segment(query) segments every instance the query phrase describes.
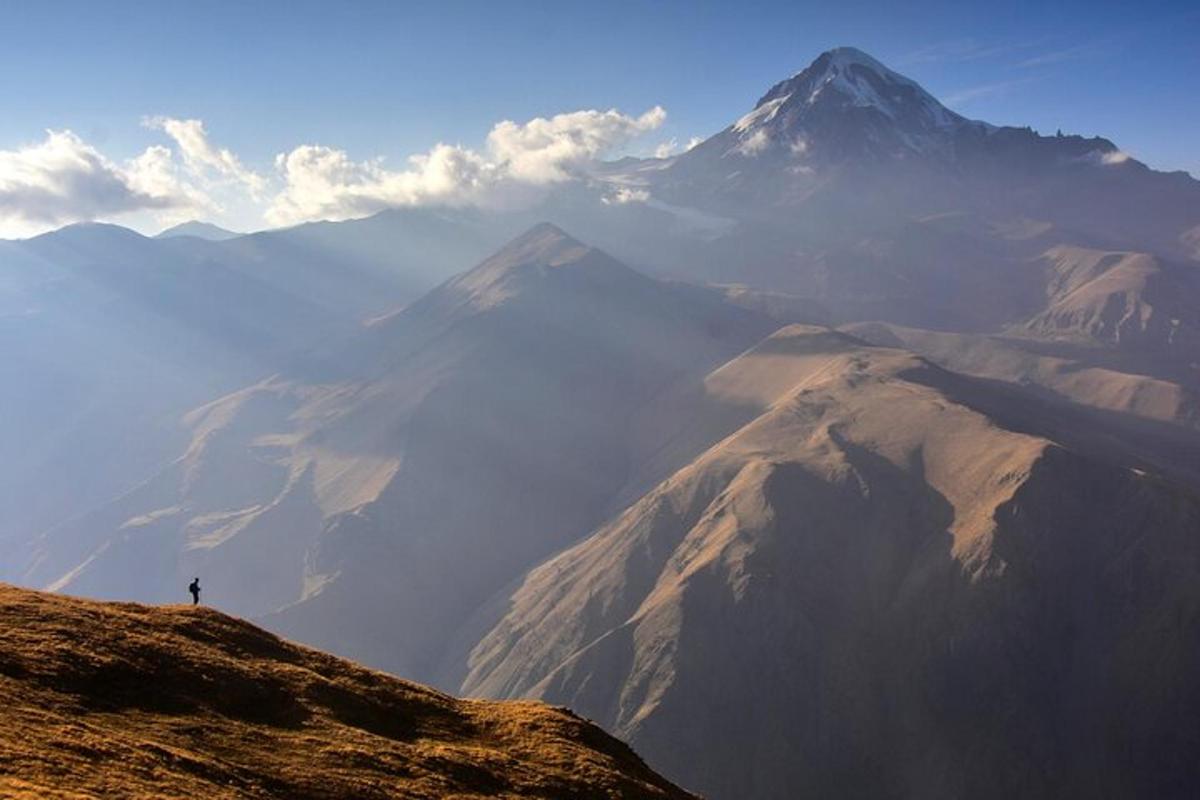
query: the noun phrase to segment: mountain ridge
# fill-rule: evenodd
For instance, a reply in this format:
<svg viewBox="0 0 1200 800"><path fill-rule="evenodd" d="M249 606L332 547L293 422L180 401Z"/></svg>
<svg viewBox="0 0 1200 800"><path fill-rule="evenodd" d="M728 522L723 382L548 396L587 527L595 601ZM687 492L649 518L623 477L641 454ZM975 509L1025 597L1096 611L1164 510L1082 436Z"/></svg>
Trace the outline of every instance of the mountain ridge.
<svg viewBox="0 0 1200 800"><path fill-rule="evenodd" d="M200 796L222 798L411 798L474 797L611 798L691 798L656 775L629 748L567 710L538 704L463 700L284 641L245 622L205 607L111 604L37 593L0 584L0 784L0 793L15 798L78 797L93 792L103 796Z"/></svg>
<svg viewBox="0 0 1200 800"><path fill-rule="evenodd" d="M1200 494L1182 484L1075 450L1032 428L1012 427L975 404L982 387L906 352L792 325L707 376L705 396L675 414L694 421L714 417L730 432L664 481L574 546L541 565L494 606L497 618L465 660L464 692L568 701L647 752L667 774L715 797L793 798L798 785L820 796L955 797L1059 796L1119 786L1124 796L1177 791L1198 777L1183 755L1197 726L1171 727L1176 702L1191 708L1189 665L1200 661L1190 622L1160 629L1177 608L1182 620L1200 619L1200 598L1191 582L1200 568L1200 545L1191 533L1200 519ZM1122 729L1127 695L1140 696L1144 711ZM1153 687L1140 683L1150 664L1162 665ZM1052 776L1042 771L1045 757L1060 767ZM1063 707L1042 700L1061 692ZM1096 724L1110 734L1090 737ZM731 419L730 404L746 410Z"/></svg>

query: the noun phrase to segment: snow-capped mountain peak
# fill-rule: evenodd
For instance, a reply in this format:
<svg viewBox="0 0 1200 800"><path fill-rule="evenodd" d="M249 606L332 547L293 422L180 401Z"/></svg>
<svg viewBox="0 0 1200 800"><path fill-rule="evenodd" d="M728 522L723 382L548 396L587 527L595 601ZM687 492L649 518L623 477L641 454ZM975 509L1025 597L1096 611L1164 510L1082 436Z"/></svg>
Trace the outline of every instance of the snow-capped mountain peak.
<svg viewBox="0 0 1200 800"><path fill-rule="evenodd" d="M862 51L852 47L840 47L821 54L807 68L771 88L750 112L737 121L727 132L724 152L752 158L773 147L792 155L813 154L813 139L843 140L851 127L855 138L893 155L898 150L926 152L948 134L965 125L978 125L949 110L914 81L894 71Z"/></svg>
<svg viewBox="0 0 1200 800"><path fill-rule="evenodd" d="M960 116L951 112L915 82L895 72L862 51L852 47L840 47L822 54L807 70L794 76L792 80L801 79L810 89L804 100L810 106L816 103L824 92L833 90L848 98L853 106L874 108L892 118L898 117L907 106L915 106L927 119L930 124L939 127L952 126L964 120Z"/></svg>

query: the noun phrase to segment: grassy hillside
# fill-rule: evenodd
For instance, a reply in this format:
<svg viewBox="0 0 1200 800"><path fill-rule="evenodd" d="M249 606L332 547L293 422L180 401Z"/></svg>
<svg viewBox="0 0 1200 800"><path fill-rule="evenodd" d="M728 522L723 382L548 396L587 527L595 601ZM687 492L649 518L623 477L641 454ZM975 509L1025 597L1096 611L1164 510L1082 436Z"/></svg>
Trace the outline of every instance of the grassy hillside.
<svg viewBox="0 0 1200 800"><path fill-rule="evenodd" d="M538 703L461 700L279 639L247 623L204 607L153 607L88 601L0 586L0 795L7 797L402 798L536 797L545 798L682 798L690 796L658 777L626 746L570 712Z"/></svg>

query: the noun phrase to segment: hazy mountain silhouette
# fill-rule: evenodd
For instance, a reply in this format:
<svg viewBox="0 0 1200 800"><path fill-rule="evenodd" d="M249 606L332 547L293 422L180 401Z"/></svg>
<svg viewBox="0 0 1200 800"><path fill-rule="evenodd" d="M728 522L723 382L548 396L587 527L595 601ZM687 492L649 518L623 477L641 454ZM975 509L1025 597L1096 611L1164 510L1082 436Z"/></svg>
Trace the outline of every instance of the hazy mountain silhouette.
<svg viewBox="0 0 1200 800"><path fill-rule="evenodd" d="M222 241L234 238L243 234L233 232L210 223L193 220L173 226L162 231L154 237L159 239L189 236L211 241Z"/></svg>
<svg viewBox="0 0 1200 800"><path fill-rule="evenodd" d="M180 454L190 437L178 421L187 410L270 375L311 348L355 334L364 319L405 304L485 254L503 235L472 235L473 216L465 212L452 220L436 212L397 211L350 223L322 223L216 241L184 236L150 239L115 225L75 225L25 241L0 241L0 322L4 357L0 362L0 440L6 452L23 454L0 463L0 542L30 536L123 493ZM0 575L13 575L13 559L2 559Z"/></svg>

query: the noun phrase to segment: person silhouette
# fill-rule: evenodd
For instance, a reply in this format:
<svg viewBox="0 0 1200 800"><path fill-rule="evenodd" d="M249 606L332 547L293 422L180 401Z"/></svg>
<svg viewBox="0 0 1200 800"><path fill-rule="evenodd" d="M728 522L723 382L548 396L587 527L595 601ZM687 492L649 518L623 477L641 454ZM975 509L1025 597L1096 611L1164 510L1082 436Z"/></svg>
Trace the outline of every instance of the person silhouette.
<svg viewBox="0 0 1200 800"><path fill-rule="evenodd" d="M200 591L199 578L197 577L189 584L188 591L192 594L193 600L193 605L197 605L199 603Z"/></svg>

